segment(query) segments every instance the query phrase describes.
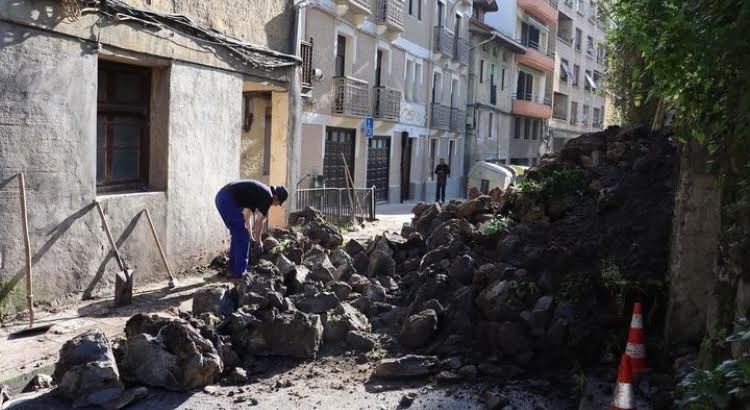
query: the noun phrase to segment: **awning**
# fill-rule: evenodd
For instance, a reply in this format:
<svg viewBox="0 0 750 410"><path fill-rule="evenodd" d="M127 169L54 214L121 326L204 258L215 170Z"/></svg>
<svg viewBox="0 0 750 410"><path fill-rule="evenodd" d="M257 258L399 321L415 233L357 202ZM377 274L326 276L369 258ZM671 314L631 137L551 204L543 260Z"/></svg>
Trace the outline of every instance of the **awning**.
<svg viewBox="0 0 750 410"><path fill-rule="evenodd" d="M584 74L585 77L591 88L595 90L596 89L598 88L596 84L592 78L588 74Z"/></svg>
<svg viewBox="0 0 750 410"><path fill-rule="evenodd" d="M568 79L573 79L573 74L568 62L564 61L561 61L561 66L566 75Z"/></svg>

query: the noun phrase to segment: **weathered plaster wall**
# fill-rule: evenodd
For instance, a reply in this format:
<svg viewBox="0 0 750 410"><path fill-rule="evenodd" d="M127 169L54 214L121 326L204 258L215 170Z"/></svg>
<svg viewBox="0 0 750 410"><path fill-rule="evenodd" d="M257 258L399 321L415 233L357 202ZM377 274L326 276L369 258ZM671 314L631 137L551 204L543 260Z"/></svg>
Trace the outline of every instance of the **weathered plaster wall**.
<svg viewBox="0 0 750 410"><path fill-rule="evenodd" d="M271 126L271 124L266 124L266 110L271 101L263 96L253 96L251 105L253 114L253 121L249 132L242 130L240 172L240 177L244 179L255 179L268 184L268 175L263 175L263 165L265 145L264 136L266 126Z"/></svg>
<svg viewBox="0 0 750 410"><path fill-rule="evenodd" d="M92 204L96 198L96 102L97 54L84 43L56 35L41 35L39 31L0 22L0 30L6 34L0 58L0 169L0 248L5 265L0 270L0 313L8 313L24 306L24 296L7 297L22 274L24 265L16 172L26 172L30 232L33 260L35 301L43 305L56 305L92 293L111 294L112 272L117 269L97 213ZM152 163L152 179L165 181L152 192L99 196L114 235L126 260L136 272L135 284L164 278L165 274L142 210L148 207L174 269L184 268L208 260L224 249L225 231L213 204L213 195L226 181L238 177L242 85L240 75L175 62L171 68L161 68L154 84L154 95L165 89L172 95L156 108L153 115L152 158L164 158Z"/></svg>

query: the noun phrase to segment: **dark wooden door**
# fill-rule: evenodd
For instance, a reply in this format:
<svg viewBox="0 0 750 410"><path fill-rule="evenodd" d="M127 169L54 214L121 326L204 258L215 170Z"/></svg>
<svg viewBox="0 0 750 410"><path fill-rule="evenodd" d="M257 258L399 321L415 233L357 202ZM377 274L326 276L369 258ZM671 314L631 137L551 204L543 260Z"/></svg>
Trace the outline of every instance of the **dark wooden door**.
<svg viewBox="0 0 750 410"><path fill-rule="evenodd" d="M412 144L412 138L409 138L408 133L404 132L402 136L401 171L401 202L409 199L410 193L410 172L411 166Z"/></svg>
<svg viewBox="0 0 750 410"><path fill-rule="evenodd" d="M342 154L346 157L346 165L348 166L350 174L353 175L354 169L354 162L355 130L351 129L327 128L326 135L323 170L326 186L331 187L338 187L342 188L347 187L347 183L344 162Z"/></svg>
<svg viewBox="0 0 750 410"><path fill-rule="evenodd" d="M388 195L389 169L390 163L389 159L390 155L390 138L386 137L380 137L376 136L369 139L368 144L368 157L367 180L367 187L375 186L375 195L377 201L388 201Z"/></svg>

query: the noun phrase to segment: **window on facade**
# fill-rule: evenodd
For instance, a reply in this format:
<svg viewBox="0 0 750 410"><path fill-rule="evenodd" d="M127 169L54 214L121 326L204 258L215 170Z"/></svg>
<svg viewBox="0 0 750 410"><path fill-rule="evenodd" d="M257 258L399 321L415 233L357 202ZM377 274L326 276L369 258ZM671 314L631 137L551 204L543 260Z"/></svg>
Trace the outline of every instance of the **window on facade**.
<svg viewBox="0 0 750 410"><path fill-rule="evenodd" d="M589 91L593 90L592 89L592 84L591 71L589 70L585 70L584 90Z"/></svg>
<svg viewBox="0 0 750 410"><path fill-rule="evenodd" d="M600 109L595 107L594 109L593 107L592 125L596 127L600 126Z"/></svg>
<svg viewBox="0 0 750 410"><path fill-rule="evenodd" d="M489 192L489 187L490 181L486 179L481 179L480 184L480 192L484 194L488 194Z"/></svg>
<svg viewBox="0 0 750 410"><path fill-rule="evenodd" d="M423 65L420 63L416 63L415 65L413 85L412 98L415 101L419 102L423 101L423 90L422 86L423 80L422 81L423 71Z"/></svg>
<svg viewBox="0 0 750 410"><path fill-rule="evenodd" d="M570 123L574 125L577 124L577 120L578 106L577 102L571 102L570 113Z"/></svg>
<svg viewBox="0 0 750 410"><path fill-rule="evenodd" d="M493 113L489 113L488 130L488 138L492 139L493 137L493 132L494 126L493 128L494 119L494 115Z"/></svg>
<svg viewBox="0 0 750 410"><path fill-rule="evenodd" d="M504 90L505 80L506 69L504 67L501 72L501 90Z"/></svg>
<svg viewBox="0 0 750 410"><path fill-rule="evenodd" d="M414 66L414 62L410 60L406 61L405 86L404 93L404 97L406 101L413 101L412 91L414 88L415 71Z"/></svg>
<svg viewBox="0 0 750 410"><path fill-rule="evenodd" d="M450 139L449 144L448 163L449 168L452 168L452 161L455 148L455 141Z"/></svg>
<svg viewBox="0 0 750 410"><path fill-rule="evenodd" d="M593 86L594 90L599 89L597 88L601 87L602 74L596 71L594 71L593 74Z"/></svg>
<svg viewBox="0 0 750 410"><path fill-rule="evenodd" d="M605 58L604 56L605 50L604 46L600 44L600 45L597 46L597 56L596 58L597 62L602 63L604 63Z"/></svg>
<svg viewBox="0 0 750 410"><path fill-rule="evenodd" d="M422 4L423 0L415 0L417 3L417 19L421 21L422 19Z"/></svg>
<svg viewBox="0 0 750 410"><path fill-rule="evenodd" d="M517 99L525 100L530 101L533 99L533 76L530 74L519 70L519 74L516 95Z"/></svg>
<svg viewBox="0 0 750 410"><path fill-rule="evenodd" d="M573 75L568 72L570 72L570 68L568 60L564 59L561 59L560 68L560 80L564 82L568 82L568 78Z"/></svg>
<svg viewBox="0 0 750 410"><path fill-rule="evenodd" d="M441 89L442 91L441 83L442 79L440 73L435 72L433 75L433 80L432 99L432 103L437 103L441 102Z"/></svg>
<svg viewBox="0 0 750 410"><path fill-rule="evenodd" d="M589 117L589 106L587 105L583 105L582 112L582 125L587 125L589 120L588 115Z"/></svg>
<svg viewBox="0 0 750 410"><path fill-rule="evenodd" d="M591 36L587 36L587 47L586 52L588 56L593 57L595 53L594 42L593 37Z"/></svg>
<svg viewBox="0 0 750 410"><path fill-rule="evenodd" d="M457 107L459 103L459 97L460 95L458 81L457 79L453 79L451 83L450 105L453 108Z"/></svg>
<svg viewBox="0 0 750 410"><path fill-rule="evenodd" d="M575 31L575 48L578 52L579 51L581 50L582 36L582 32L580 29L576 28Z"/></svg>
<svg viewBox="0 0 750 410"><path fill-rule="evenodd" d="M540 120L535 120L537 119L533 120L532 140L537 140L538 136L539 136L540 126Z"/></svg>
<svg viewBox="0 0 750 410"><path fill-rule="evenodd" d="M579 78L580 68L578 65L574 65L573 68L573 79L572 86L574 87L578 87L579 85Z"/></svg>
<svg viewBox="0 0 750 410"><path fill-rule="evenodd" d="M524 139L529 139L531 134L531 124L532 120L529 118L524 118Z"/></svg>
<svg viewBox="0 0 750 410"><path fill-rule="evenodd" d="M511 158L510 163L512 165L528 166L529 164L529 159L527 158Z"/></svg>
<svg viewBox="0 0 750 410"><path fill-rule="evenodd" d="M518 117L514 117L514 139L519 139L521 138L521 134L522 118Z"/></svg>
<svg viewBox="0 0 750 410"><path fill-rule="evenodd" d="M434 179L434 172L436 165L436 150L437 140L431 138L430 143L429 149L430 169L431 179Z"/></svg>
<svg viewBox="0 0 750 410"><path fill-rule="evenodd" d="M479 82L482 83L483 83L484 65L484 60L480 60L479 75Z"/></svg>
<svg viewBox="0 0 750 410"><path fill-rule="evenodd" d="M145 187L148 183L149 157L149 125L151 88L150 84L151 70L143 67L99 61L97 92L98 96L97 117L97 187L101 192L132 189Z"/></svg>
<svg viewBox="0 0 750 410"><path fill-rule="evenodd" d="M443 22L444 16L444 9L445 7L443 2L439 1L437 3L437 26L440 27L444 27L444 20Z"/></svg>
<svg viewBox="0 0 750 410"><path fill-rule="evenodd" d="M335 71L334 75L337 77L342 77L346 75L346 37L339 35L337 38L337 49L335 59Z"/></svg>
<svg viewBox="0 0 750 410"><path fill-rule="evenodd" d="M540 49L540 40L541 34L539 29L533 25L529 24L525 22L522 22L521 27L521 40L522 44L528 47L538 50Z"/></svg>

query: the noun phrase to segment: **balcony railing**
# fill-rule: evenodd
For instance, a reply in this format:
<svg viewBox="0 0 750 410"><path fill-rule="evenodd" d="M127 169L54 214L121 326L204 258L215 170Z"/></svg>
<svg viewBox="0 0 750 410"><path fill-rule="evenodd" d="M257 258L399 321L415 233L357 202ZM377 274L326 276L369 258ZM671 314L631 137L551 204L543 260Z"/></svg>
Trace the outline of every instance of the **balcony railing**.
<svg viewBox="0 0 750 410"><path fill-rule="evenodd" d="M444 130L449 130L451 123L451 108L447 106L437 103L432 103L431 108L431 121L430 123L432 128Z"/></svg>
<svg viewBox="0 0 750 410"><path fill-rule="evenodd" d="M333 113L338 114L358 116L367 116L370 112L369 87L368 82L348 77L333 77L334 95Z"/></svg>
<svg viewBox="0 0 750 410"><path fill-rule="evenodd" d="M490 88L490 102L492 105L496 105L497 103L497 86L495 85L491 85Z"/></svg>
<svg viewBox="0 0 750 410"><path fill-rule="evenodd" d="M567 113L554 113L554 111L552 116L554 119L563 120L567 120Z"/></svg>
<svg viewBox="0 0 750 410"><path fill-rule="evenodd" d="M434 27L435 36L434 51L442 54L448 57L453 57L454 45L454 36L443 27L436 26L438 27Z"/></svg>
<svg viewBox="0 0 750 410"><path fill-rule="evenodd" d="M462 64L468 65L469 61L469 42L465 39L456 37L455 46L454 56L457 61Z"/></svg>
<svg viewBox="0 0 750 410"><path fill-rule="evenodd" d="M390 89L385 87L374 87L374 109L373 116L376 118L397 121L400 119L400 114L401 92L397 90Z"/></svg>
<svg viewBox="0 0 750 410"><path fill-rule="evenodd" d="M529 101L537 104L541 104L552 107L552 101L550 97L542 97L536 94L530 93L520 93L522 94L513 93L512 96L513 99L520 100Z"/></svg>
<svg viewBox="0 0 750 410"><path fill-rule="evenodd" d="M548 54L548 48L543 46L537 42L529 39L518 39L517 41L523 45L524 46L538 51L543 54ZM554 50L552 53L553 53L554 56Z"/></svg>
<svg viewBox="0 0 750 410"><path fill-rule="evenodd" d="M573 40L573 38L572 37L568 37L564 34L566 33L559 33L558 31L557 36L558 41L569 46L572 46Z"/></svg>
<svg viewBox="0 0 750 410"><path fill-rule="evenodd" d="M369 14L371 10L370 1L368 0L337 0L337 4L349 7L349 8L353 7Z"/></svg>
<svg viewBox="0 0 750 410"><path fill-rule="evenodd" d="M377 8L375 15L375 20L376 24L387 26L398 31L404 31L405 7L405 0L377 0L376 6Z"/></svg>
<svg viewBox="0 0 750 410"><path fill-rule="evenodd" d="M461 132L465 131L466 127L466 111L455 108L451 108L451 114L450 127L451 131L456 132Z"/></svg>
<svg viewBox="0 0 750 410"><path fill-rule="evenodd" d="M302 61L301 70L301 80L302 86L307 87L311 87L313 64L312 66L313 46L313 39L311 38L309 42L301 41L301 57Z"/></svg>

